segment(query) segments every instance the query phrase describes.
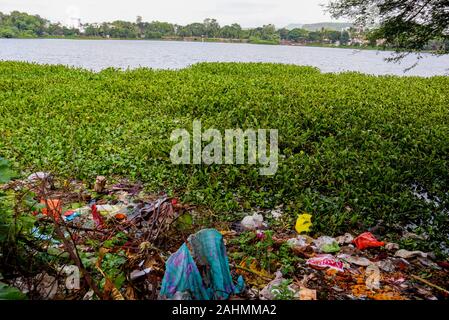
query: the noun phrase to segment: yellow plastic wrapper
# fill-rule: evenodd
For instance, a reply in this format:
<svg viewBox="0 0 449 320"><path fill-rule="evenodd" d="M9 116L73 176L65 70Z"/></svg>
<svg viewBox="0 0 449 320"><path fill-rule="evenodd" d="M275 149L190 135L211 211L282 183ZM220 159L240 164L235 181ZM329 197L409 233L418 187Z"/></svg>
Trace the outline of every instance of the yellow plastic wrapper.
<svg viewBox="0 0 449 320"><path fill-rule="evenodd" d="M300 234L304 232L309 232L312 225L311 219L313 215L305 213L300 215L299 214L297 221L296 220L295 230Z"/></svg>

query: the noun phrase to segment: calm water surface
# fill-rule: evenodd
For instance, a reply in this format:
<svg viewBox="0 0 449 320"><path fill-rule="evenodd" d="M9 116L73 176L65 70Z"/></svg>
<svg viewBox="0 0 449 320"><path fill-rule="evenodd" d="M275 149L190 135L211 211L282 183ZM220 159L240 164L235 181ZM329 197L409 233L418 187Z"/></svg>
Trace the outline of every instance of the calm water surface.
<svg viewBox="0 0 449 320"><path fill-rule="evenodd" d="M236 44L164 41L92 40L29 39L0 39L0 60L15 60L33 62L44 64L61 64L85 68L98 71L108 67L127 68L148 67L162 69L179 69L200 62L270 62L314 66L325 72L332 72L355 71L378 75L416 75L421 76L448 75L449 61L449 55L438 57L425 54L417 66L410 71L404 73L405 69L416 63L416 56L409 56L399 64L386 62L384 59L391 56L391 52L329 48Z"/></svg>

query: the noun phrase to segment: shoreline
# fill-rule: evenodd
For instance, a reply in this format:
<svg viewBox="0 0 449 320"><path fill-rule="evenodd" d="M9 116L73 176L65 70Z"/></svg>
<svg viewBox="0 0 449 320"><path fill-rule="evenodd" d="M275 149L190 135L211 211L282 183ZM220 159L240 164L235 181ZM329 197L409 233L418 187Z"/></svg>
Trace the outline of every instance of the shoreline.
<svg viewBox="0 0 449 320"><path fill-rule="evenodd" d="M231 41L223 41L217 38L206 38L202 42L199 38L198 40L186 39L157 39L125 38L115 38L93 37L56 37L38 37L30 38L32 37L12 38L0 38L1 39L5 39L36 40L46 39L61 40L78 40L83 41L98 40L129 41L153 41L176 42L186 42L209 43L243 44L260 45L280 46L295 47L304 47L325 48L340 49L363 50L373 51L396 52L391 49L386 49L379 47L370 47L348 46L338 46L326 44L287 44L277 43L261 40L252 42L248 39L228 39Z"/></svg>

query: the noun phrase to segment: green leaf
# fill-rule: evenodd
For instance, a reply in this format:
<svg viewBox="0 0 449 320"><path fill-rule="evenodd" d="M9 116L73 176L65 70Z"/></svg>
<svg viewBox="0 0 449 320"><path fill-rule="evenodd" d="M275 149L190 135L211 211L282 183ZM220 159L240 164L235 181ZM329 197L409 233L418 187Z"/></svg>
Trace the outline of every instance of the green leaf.
<svg viewBox="0 0 449 320"><path fill-rule="evenodd" d="M14 287L9 286L1 282L0 283L0 300L24 300L26 299L26 295L24 294L18 289Z"/></svg>

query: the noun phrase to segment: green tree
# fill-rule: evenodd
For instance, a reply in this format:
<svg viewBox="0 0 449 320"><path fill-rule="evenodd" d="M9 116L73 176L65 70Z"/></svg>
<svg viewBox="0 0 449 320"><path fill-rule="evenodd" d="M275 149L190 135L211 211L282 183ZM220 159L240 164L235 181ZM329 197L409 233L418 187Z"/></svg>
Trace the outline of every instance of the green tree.
<svg viewBox="0 0 449 320"><path fill-rule="evenodd" d="M23 37L42 36L47 33L47 29L50 24L49 21L46 20L37 15L31 15L17 11L12 11L9 15L1 13L0 25L1 33L1 37Z"/></svg>
<svg viewBox="0 0 449 320"><path fill-rule="evenodd" d="M95 37L100 36L101 34L101 29L99 25L95 24L88 24L84 25L84 33L86 36Z"/></svg>
<svg viewBox="0 0 449 320"><path fill-rule="evenodd" d="M55 24L50 24L47 31L49 35L60 36L64 35L63 34L63 28L61 24L62 23L53 23Z"/></svg>
<svg viewBox="0 0 449 320"><path fill-rule="evenodd" d="M13 24L21 32L31 32L38 36L43 36L48 21L44 19L37 15L32 16L26 13L22 13L17 11L13 11L10 15L10 20Z"/></svg>
<svg viewBox="0 0 449 320"><path fill-rule="evenodd" d="M307 30L298 28L296 28L291 30L290 30L287 37L289 41L290 40L293 41L298 42L302 41L303 42L307 40L309 33Z"/></svg>
<svg viewBox="0 0 449 320"><path fill-rule="evenodd" d="M240 25L235 23L236 24L229 25L231 26L227 25L221 28L220 32L220 36L224 38L235 39L236 39L240 38L242 29Z"/></svg>
<svg viewBox="0 0 449 320"><path fill-rule="evenodd" d="M198 37L205 36L206 32L204 24L200 23L193 23L183 27L178 31L178 35L180 36L187 37Z"/></svg>
<svg viewBox="0 0 449 320"><path fill-rule="evenodd" d="M332 30L324 30L321 32L324 39L332 43L334 43L340 40L341 33L340 31Z"/></svg>
<svg viewBox="0 0 449 320"><path fill-rule="evenodd" d="M332 0L328 6L328 9L334 17L339 18L344 17L349 18L354 21L356 25L368 27L378 26L377 36L384 39L385 43L399 51L404 49L408 51L421 51L427 49L430 41L435 39L439 39L443 42L449 40L449 0L338 0ZM434 53L444 54L449 52L449 48L443 45L439 50L435 50ZM402 53L397 58L401 58L406 54Z"/></svg>
<svg viewBox="0 0 449 320"><path fill-rule="evenodd" d="M311 31L313 32L309 32L308 36L308 40L311 42L316 42L321 41L322 37L321 33L318 31Z"/></svg>
<svg viewBox="0 0 449 320"><path fill-rule="evenodd" d="M262 39L265 40L274 40L279 39L279 35L276 33L276 29L274 25L272 24L267 24L269 25L264 25L262 28Z"/></svg>
<svg viewBox="0 0 449 320"><path fill-rule="evenodd" d="M79 30L75 28L71 28L63 27L63 35L66 36L73 37L79 35Z"/></svg>
<svg viewBox="0 0 449 320"><path fill-rule="evenodd" d="M137 16L136 19L136 23L138 31L138 34L140 38L144 33L144 25L142 16Z"/></svg>
<svg viewBox="0 0 449 320"><path fill-rule="evenodd" d="M279 35L280 39L284 40L288 39L289 30L285 28L282 28L277 31Z"/></svg>
<svg viewBox="0 0 449 320"><path fill-rule="evenodd" d="M348 44L350 39L350 35L349 32L345 30L346 31L342 31L340 35L339 40L342 45L346 45Z"/></svg>
<svg viewBox="0 0 449 320"><path fill-rule="evenodd" d="M131 22L122 21L118 20L120 21L116 21L112 22L110 31L109 32L111 37L116 38L137 38L139 32L136 24Z"/></svg>
<svg viewBox="0 0 449 320"><path fill-rule="evenodd" d="M213 38L218 36L220 32L220 26L216 19L212 19L208 18L203 21L205 35L210 38Z"/></svg>
<svg viewBox="0 0 449 320"><path fill-rule="evenodd" d="M143 29L145 37L145 38L150 39L157 39L161 38L165 36L171 36L175 34L175 26L172 24L165 22L154 21L150 23L144 23L143 25Z"/></svg>
<svg viewBox="0 0 449 320"><path fill-rule="evenodd" d="M0 38L14 38L18 36L18 30L12 27L6 26L1 26L0 29Z"/></svg>

